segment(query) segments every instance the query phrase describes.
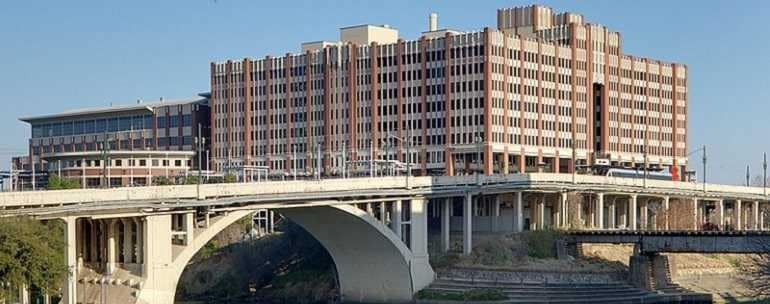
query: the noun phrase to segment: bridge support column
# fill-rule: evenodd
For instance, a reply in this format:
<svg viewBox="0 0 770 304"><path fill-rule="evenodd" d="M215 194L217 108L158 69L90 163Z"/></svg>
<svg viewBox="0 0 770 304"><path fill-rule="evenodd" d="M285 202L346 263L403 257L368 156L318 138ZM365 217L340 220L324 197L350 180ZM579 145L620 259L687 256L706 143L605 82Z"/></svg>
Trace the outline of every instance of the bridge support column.
<svg viewBox="0 0 770 304"><path fill-rule="evenodd" d="M172 303L175 295L177 281L178 277L174 268L172 256L172 233L171 224L172 220L171 215L154 215L145 217L142 232L144 242L143 247L143 269L142 276L144 280L144 284L140 292L139 298L150 303Z"/></svg>
<svg viewBox="0 0 770 304"><path fill-rule="evenodd" d="M741 230L743 229L742 220L742 204L741 200L736 200L735 203L733 212L733 216L735 219L735 229Z"/></svg>
<svg viewBox="0 0 770 304"><path fill-rule="evenodd" d="M663 226L666 230L667 232L670 228L669 223L668 217L669 219L669 206L670 200L668 196L664 196L663 199L663 216L666 217L662 220L664 220Z"/></svg>
<svg viewBox="0 0 770 304"><path fill-rule="evenodd" d="M493 203L493 210L491 224L492 226L490 232L494 232L498 231L499 227L500 208L501 202L500 195L495 195Z"/></svg>
<svg viewBox="0 0 770 304"><path fill-rule="evenodd" d="M596 228L600 229L604 229L604 193L597 193L596 196Z"/></svg>
<svg viewBox="0 0 770 304"><path fill-rule="evenodd" d="M698 231L697 230L700 225L698 217L700 214L699 206L697 197L692 200L693 220L693 225L692 230Z"/></svg>
<svg viewBox="0 0 770 304"><path fill-rule="evenodd" d="M469 192L465 196L463 204L463 255L469 255L472 250L472 234L473 202L473 197Z"/></svg>
<svg viewBox="0 0 770 304"><path fill-rule="evenodd" d="M516 192L515 211L514 210L515 224L515 231L518 232L523 232L524 227L523 212L523 193L519 191L520 192Z"/></svg>
<svg viewBox="0 0 770 304"><path fill-rule="evenodd" d="M560 215L560 224L561 228L568 229L570 228L569 222L568 211L569 210L567 200L567 193L565 192L561 192L560 195L559 203Z"/></svg>
<svg viewBox="0 0 770 304"><path fill-rule="evenodd" d="M194 219L195 214L191 212L185 214L184 217L185 240L185 245L187 246L191 245L194 237L194 229L195 217Z"/></svg>
<svg viewBox="0 0 770 304"><path fill-rule="evenodd" d="M144 241L145 237L144 238L144 233L146 229L142 220L137 218L133 218L134 223L136 236L136 242L134 248L134 254L135 258L134 263L141 264L145 262L144 249L146 246Z"/></svg>
<svg viewBox="0 0 770 304"><path fill-rule="evenodd" d="M547 194L543 193L538 201L537 216L538 217L537 228L540 230L545 230L546 225L545 220L546 199L546 195Z"/></svg>
<svg viewBox="0 0 770 304"><path fill-rule="evenodd" d="M128 264L133 263L133 258L134 246L132 238L133 236L133 221L131 220L122 219L121 221L123 226L123 245L122 252L124 263Z"/></svg>
<svg viewBox="0 0 770 304"><path fill-rule="evenodd" d="M76 295L77 287L77 278L78 274L77 259L77 252L76 248L77 240L77 232L76 217L68 217L64 219L65 223L65 259L68 272L65 283L62 289L63 293L62 302L64 304L76 304L77 294ZM82 238L85 235L81 235Z"/></svg>
<svg viewBox="0 0 770 304"><path fill-rule="evenodd" d="M392 221L391 222L391 229L400 240L403 240L402 231L402 200L393 201L393 205L391 217Z"/></svg>
<svg viewBox="0 0 770 304"><path fill-rule="evenodd" d="M649 221L648 213L648 209L650 198L646 199L641 202L640 211L640 225L639 230L648 230L649 226L648 219Z"/></svg>
<svg viewBox="0 0 770 304"><path fill-rule="evenodd" d="M617 227L616 218L616 201L614 198L610 204L609 203L608 212L609 212L608 217L608 228L609 228L613 229Z"/></svg>
<svg viewBox="0 0 770 304"><path fill-rule="evenodd" d="M107 274L112 274L115 272L117 263L116 244L117 233L116 232L116 221L112 219L105 220L107 231L107 249L106 266L106 270Z"/></svg>
<svg viewBox="0 0 770 304"><path fill-rule="evenodd" d="M633 193L630 197L629 204L629 229L633 230L637 230L637 195Z"/></svg>
<svg viewBox="0 0 770 304"><path fill-rule="evenodd" d="M453 202L452 198L446 198L441 206L441 244L442 252L448 252L450 248L450 232L451 210Z"/></svg>
<svg viewBox="0 0 770 304"><path fill-rule="evenodd" d="M752 216L753 214L752 225L752 229L755 230L759 230L759 201L754 201L752 210L753 208Z"/></svg>
<svg viewBox="0 0 770 304"><path fill-rule="evenodd" d="M720 229L723 229L725 224L724 211L724 201L720 199L721 200L717 200L718 218L718 224Z"/></svg>
<svg viewBox="0 0 770 304"><path fill-rule="evenodd" d="M427 281L429 282L433 280L433 273L424 273L422 270L431 268L429 261L428 246L428 217L427 200L420 198L411 200L411 212L410 217L411 221L410 236L410 248L412 255L412 265L411 270L413 278L422 278L416 281Z"/></svg>

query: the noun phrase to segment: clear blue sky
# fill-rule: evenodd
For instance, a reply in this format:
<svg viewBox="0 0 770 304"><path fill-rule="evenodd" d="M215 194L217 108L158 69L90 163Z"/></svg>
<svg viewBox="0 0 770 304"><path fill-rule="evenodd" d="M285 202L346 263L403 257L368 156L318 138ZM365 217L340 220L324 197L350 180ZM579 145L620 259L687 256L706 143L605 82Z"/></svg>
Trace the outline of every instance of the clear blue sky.
<svg viewBox="0 0 770 304"><path fill-rule="evenodd" d="M284 54L288 51L297 51L302 41L335 39L341 26L365 23L385 23L399 28L402 38L411 39L427 28L427 15L433 11L439 13L440 27L472 30L495 25L496 8L533 4L520 1L421 1L409 0L363 1L348 0L330 1L171 0L157 1L5 1L0 10L0 117L0 168L8 168L8 151L26 151L28 125L18 121L18 117L81 107L132 102L139 98L146 99L184 97L208 90L209 61L222 59ZM690 67L690 149L705 144L709 146L709 180L737 184L743 182L746 164L751 164L753 174L760 173L762 152L770 150L770 125L766 116L770 111L770 34L767 22L770 18L770 1L624 1L594 0L590 1L540 1L558 11L568 10L584 14L589 22L604 24L622 33L624 53L684 63ZM690 161L700 173L700 158L698 154Z"/></svg>

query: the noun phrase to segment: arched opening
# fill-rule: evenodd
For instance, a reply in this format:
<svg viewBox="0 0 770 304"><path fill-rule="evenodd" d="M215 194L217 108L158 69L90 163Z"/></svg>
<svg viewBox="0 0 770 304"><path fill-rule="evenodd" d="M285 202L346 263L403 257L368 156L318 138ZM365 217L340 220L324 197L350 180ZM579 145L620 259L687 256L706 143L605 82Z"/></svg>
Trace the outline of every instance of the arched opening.
<svg viewBox="0 0 770 304"><path fill-rule="evenodd" d="M365 212L351 205L299 207L277 210L282 214L306 230L318 240L328 252L334 262L338 279L341 298L346 301L376 302L389 303L411 301L414 293L430 283L435 276L428 262L427 253L415 254L386 226ZM147 288L140 291L139 299L154 303L163 298L162 302L173 302L178 281L184 269L195 253L202 249L214 236L234 222L250 213L249 211L235 211L216 221L207 229L196 234L192 244L181 251L173 260L174 267L164 283L157 281L147 283Z"/></svg>

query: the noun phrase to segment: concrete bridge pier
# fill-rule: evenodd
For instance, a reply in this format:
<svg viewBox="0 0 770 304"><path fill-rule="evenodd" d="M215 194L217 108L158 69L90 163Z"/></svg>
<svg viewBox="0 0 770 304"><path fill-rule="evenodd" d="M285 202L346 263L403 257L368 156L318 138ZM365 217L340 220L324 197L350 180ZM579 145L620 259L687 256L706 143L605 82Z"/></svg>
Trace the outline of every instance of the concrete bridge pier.
<svg viewBox="0 0 770 304"><path fill-rule="evenodd" d="M670 266L667 257L657 253L640 253L636 248L634 253L629 259L629 280L632 285L638 288L653 291L668 287L671 283L671 275Z"/></svg>

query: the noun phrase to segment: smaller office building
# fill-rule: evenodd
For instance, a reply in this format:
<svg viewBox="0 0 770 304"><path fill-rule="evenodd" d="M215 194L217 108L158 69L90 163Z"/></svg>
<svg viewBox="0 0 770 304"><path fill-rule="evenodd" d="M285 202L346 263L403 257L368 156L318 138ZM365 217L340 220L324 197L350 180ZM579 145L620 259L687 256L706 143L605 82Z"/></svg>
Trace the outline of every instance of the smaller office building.
<svg viewBox="0 0 770 304"><path fill-rule="evenodd" d="M202 94L197 97L177 100L160 100L147 103L141 101L128 105L74 110L51 115L27 117L19 120L29 123L31 127L31 137L29 141L28 170L46 174L58 174L65 177L76 178L85 187L111 187L148 185L160 177L171 179L186 175L189 170L208 169L208 152L210 117L207 94ZM39 184L33 185L30 180L24 188L45 186ZM199 140L205 143L199 148L197 144Z"/></svg>

